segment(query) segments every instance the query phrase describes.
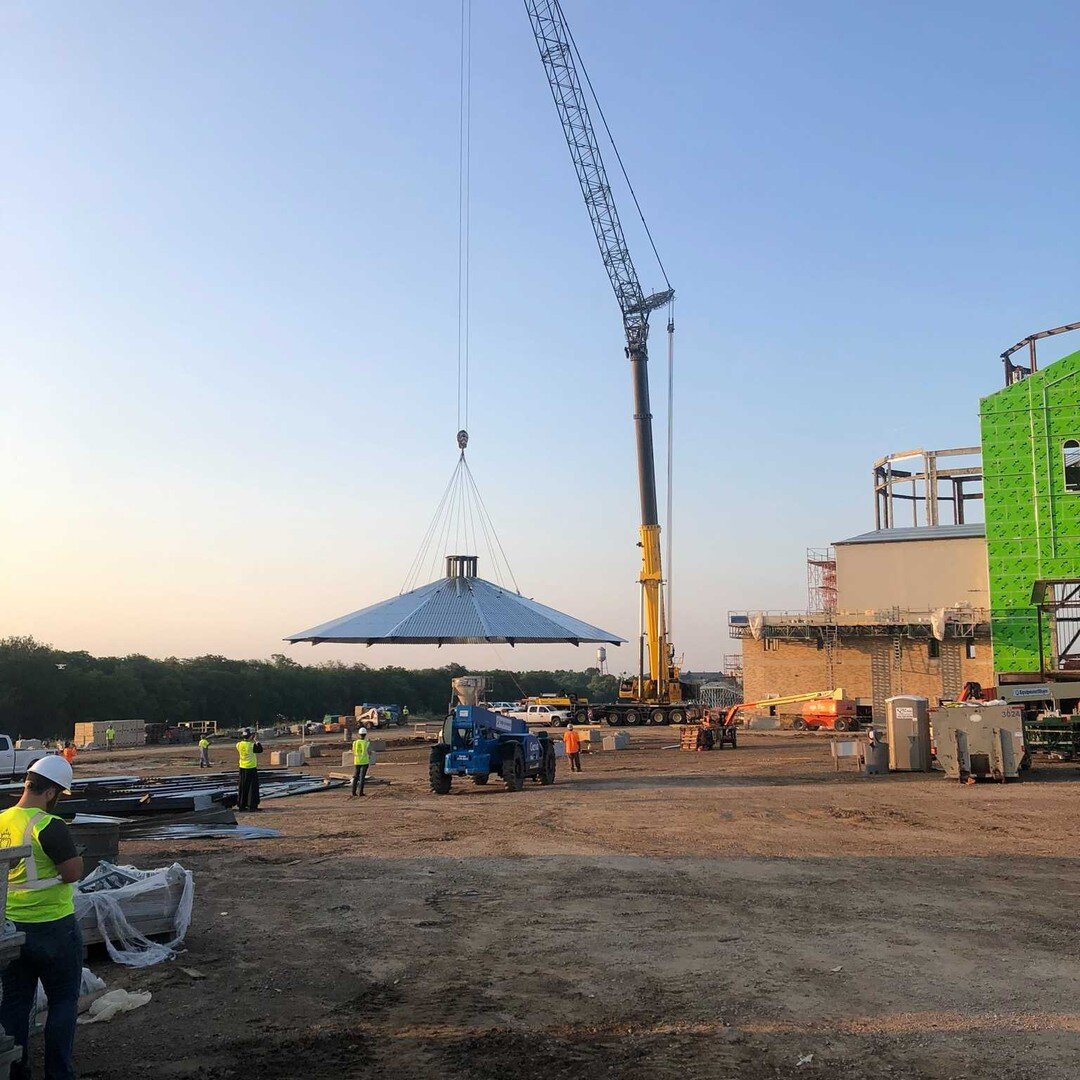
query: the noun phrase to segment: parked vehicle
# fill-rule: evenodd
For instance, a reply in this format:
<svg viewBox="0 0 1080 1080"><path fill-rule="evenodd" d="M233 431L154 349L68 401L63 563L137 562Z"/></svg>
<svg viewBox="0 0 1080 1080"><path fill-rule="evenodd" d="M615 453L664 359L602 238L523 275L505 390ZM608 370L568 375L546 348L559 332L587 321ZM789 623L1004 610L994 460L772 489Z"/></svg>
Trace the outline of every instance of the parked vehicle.
<svg viewBox="0 0 1080 1080"><path fill-rule="evenodd" d="M7 781L17 781L23 779L29 767L36 761L48 756L49 752L43 749L24 750L15 748L10 737L6 735L0 735L0 780Z"/></svg>
<svg viewBox="0 0 1080 1080"><path fill-rule="evenodd" d="M365 703L360 707L362 711L358 719L367 726L375 727L404 726L405 720L401 706L395 704Z"/></svg>
<svg viewBox="0 0 1080 1080"><path fill-rule="evenodd" d="M559 727L563 726L572 720L572 714L568 709L546 704L531 704L523 709L519 708L506 714L509 717L529 723L535 723Z"/></svg>

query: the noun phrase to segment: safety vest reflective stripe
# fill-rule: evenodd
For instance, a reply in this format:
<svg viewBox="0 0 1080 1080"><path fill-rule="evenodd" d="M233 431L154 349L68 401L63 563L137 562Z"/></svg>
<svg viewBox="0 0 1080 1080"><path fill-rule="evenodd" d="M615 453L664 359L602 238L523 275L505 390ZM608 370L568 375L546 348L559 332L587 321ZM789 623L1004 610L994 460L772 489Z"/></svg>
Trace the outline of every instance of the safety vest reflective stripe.
<svg viewBox="0 0 1080 1080"><path fill-rule="evenodd" d="M9 891L30 891L47 888L63 883L59 875L43 879L39 878L36 860L32 854L23 860L27 879L23 882L9 883ZM39 811L28 819L24 832L23 844L32 846L34 826L46 815L44 811Z"/></svg>

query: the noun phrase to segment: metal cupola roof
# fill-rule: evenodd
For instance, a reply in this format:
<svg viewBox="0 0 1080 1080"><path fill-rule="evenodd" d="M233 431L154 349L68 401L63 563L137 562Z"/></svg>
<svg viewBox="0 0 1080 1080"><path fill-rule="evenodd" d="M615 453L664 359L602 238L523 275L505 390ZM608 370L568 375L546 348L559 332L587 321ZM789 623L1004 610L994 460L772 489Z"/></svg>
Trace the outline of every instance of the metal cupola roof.
<svg viewBox="0 0 1080 1080"><path fill-rule="evenodd" d="M529 644L552 643L598 643L619 645L626 640L477 576L477 557L472 555L447 555L446 576L421 587L285 638L288 642L379 644L467 644L484 643Z"/></svg>

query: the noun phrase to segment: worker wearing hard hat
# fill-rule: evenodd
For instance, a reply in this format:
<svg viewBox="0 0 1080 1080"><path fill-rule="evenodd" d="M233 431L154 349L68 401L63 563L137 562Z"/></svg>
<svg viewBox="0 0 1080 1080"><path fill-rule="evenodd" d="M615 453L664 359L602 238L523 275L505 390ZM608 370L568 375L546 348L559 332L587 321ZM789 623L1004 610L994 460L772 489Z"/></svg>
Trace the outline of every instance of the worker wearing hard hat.
<svg viewBox="0 0 1080 1080"><path fill-rule="evenodd" d="M3 971L0 1025L23 1049L22 1065L12 1065L12 1075L28 1076L28 1049L30 1025L39 979L47 999L48 1015L44 1033L44 1069L47 1079L74 1080L73 1055L82 970L83 943L79 924L74 914L73 885L83 874L83 863L66 823L52 813L61 794L69 791L73 776L70 764L57 754L36 760L29 768L20 802L0 814L0 845L7 847L29 845L32 854L9 865L6 917L26 939L18 955Z"/></svg>
<svg viewBox="0 0 1080 1080"><path fill-rule="evenodd" d="M262 744L255 740L251 729L246 727L241 734L241 738L236 745L238 756L239 776L237 809L241 811L259 811L260 794L257 755L263 752Z"/></svg>
<svg viewBox="0 0 1080 1080"><path fill-rule="evenodd" d="M352 747L353 752L354 770L351 792L351 797L363 796L367 772L371 762L370 758L371 746L367 736L367 731L366 727L360 727Z"/></svg>
<svg viewBox="0 0 1080 1080"><path fill-rule="evenodd" d="M572 772L581 772L580 749L580 737L574 728L572 723L568 723L563 739L566 755L570 763Z"/></svg>
<svg viewBox="0 0 1080 1080"><path fill-rule="evenodd" d="M199 754L199 768L209 768L211 764L209 756L210 741L203 735L198 742Z"/></svg>

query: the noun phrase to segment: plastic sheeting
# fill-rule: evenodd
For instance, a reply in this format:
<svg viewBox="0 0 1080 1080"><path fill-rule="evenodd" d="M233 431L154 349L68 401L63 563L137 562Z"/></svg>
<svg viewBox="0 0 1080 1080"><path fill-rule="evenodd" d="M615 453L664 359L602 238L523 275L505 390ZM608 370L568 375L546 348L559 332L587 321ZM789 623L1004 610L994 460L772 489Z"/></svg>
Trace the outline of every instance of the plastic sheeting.
<svg viewBox="0 0 1080 1080"><path fill-rule="evenodd" d="M147 967L173 958L185 938L191 922L194 898L194 880L192 872L175 863L168 867L148 871L102 862L94 872L79 885L75 893L76 916L82 923L90 913L97 925L110 956L114 962L134 967ZM171 906L172 884L182 883L180 898L174 912L161 907L158 919L171 918L173 925L173 937L166 943L154 942L129 921L127 912L140 907L146 912L146 902L153 908L154 899L150 894L156 891Z"/></svg>

